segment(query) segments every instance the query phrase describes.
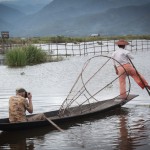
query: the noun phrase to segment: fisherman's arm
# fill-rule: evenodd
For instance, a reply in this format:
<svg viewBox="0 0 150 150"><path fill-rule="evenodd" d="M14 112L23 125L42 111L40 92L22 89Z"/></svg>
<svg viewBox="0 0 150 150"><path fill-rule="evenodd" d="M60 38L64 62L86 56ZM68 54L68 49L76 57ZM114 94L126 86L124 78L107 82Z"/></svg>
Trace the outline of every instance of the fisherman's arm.
<svg viewBox="0 0 150 150"><path fill-rule="evenodd" d="M33 108L32 99L32 95L31 92L28 96L28 106L26 108L29 113L33 113Z"/></svg>

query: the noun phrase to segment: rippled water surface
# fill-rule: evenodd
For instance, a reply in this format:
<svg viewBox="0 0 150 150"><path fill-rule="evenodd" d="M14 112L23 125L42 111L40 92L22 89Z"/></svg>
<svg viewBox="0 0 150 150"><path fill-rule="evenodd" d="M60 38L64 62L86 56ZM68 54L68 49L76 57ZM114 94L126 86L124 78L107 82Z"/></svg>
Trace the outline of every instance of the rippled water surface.
<svg viewBox="0 0 150 150"><path fill-rule="evenodd" d="M101 116L97 116L73 123L69 123L61 127L66 131L62 133L56 130L52 130L48 127L46 127L29 131L24 131L8 133L0 131L0 149L37 149L50 150L48 149L57 150L75 150L79 149L96 150L132 150L132 149L145 150L150 149L150 99L146 91L140 89L131 78L132 86L131 93L139 94L139 96L127 104L121 109L109 112ZM32 66L28 66L24 68L11 69L6 66L0 66L0 118L8 117L8 100L10 96L15 94L15 89L18 87L23 87L32 92L33 96L34 112L35 113L50 111L58 109L70 90L81 70L84 63L90 56L85 57L77 57L69 58L61 62L49 63ZM145 77L150 84L150 66L149 62L150 56L150 51L145 52L141 52L135 53L135 57L134 62L138 69ZM111 76L111 71L108 70L108 74L103 78Z"/></svg>

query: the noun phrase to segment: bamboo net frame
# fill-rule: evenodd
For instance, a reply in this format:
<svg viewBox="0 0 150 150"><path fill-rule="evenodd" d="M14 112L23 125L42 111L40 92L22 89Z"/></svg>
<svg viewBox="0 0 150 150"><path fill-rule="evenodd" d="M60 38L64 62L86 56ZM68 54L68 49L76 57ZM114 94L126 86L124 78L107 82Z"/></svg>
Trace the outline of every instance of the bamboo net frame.
<svg viewBox="0 0 150 150"><path fill-rule="evenodd" d="M96 108L98 106L94 106L94 108L92 103L102 101L96 96L98 95L105 90L115 82L119 81L118 80L118 79L121 75L116 77L115 75L110 81L104 82L104 85L103 85L92 92L90 92L94 89L88 87L91 85L88 83L93 82L94 82L93 78L96 78L96 76L100 77L99 76L102 71L107 71L107 67L105 70L103 68L109 65L110 69L111 68L110 64L111 64L113 68L113 61L115 61L115 63L120 63L108 56L101 55L97 55L97 56L92 57L86 61L83 67L81 72L77 78L68 95L62 104L59 110L59 116L62 117L67 114L67 115L71 116L70 115L74 114L73 109L72 111L72 106L76 106L77 109L74 111L78 111L78 114L80 111L80 114L87 112L89 112ZM86 69L90 66L91 60L92 62L95 58L97 60L101 59L104 58L104 61L101 62L100 66L96 67L97 68L93 70L95 71L91 71L92 73L86 77L85 73L86 75L88 69ZM129 76L127 76L128 78L128 88L126 92L128 97L131 87ZM125 73L127 74L125 68L120 64L123 68ZM121 95L115 95L115 96L111 98L118 97ZM86 107L86 109L84 105L88 106ZM103 77L102 75L101 77ZM109 76L108 77L109 79ZM86 81L85 79L86 78ZM116 86L116 83L115 84Z"/></svg>

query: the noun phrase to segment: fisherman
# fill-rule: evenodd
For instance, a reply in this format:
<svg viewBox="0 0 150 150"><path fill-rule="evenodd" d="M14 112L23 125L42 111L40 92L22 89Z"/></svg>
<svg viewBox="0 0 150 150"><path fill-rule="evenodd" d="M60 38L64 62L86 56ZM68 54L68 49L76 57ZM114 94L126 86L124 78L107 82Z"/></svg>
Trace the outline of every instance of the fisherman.
<svg viewBox="0 0 150 150"><path fill-rule="evenodd" d="M45 118L44 114L40 114L32 116L27 118L26 115L26 109L29 113L33 113L32 95L33 94L26 92L27 91L23 88L20 88L16 90L16 96L11 96L9 100L9 121L12 123L19 122L23 122L39 120L45 120Z"/></svg>
<svg viewBox="0 0 150 150"><path fill-rule="evenodd" d="M122 39L118 41L114 44L118 45L119 49L117 49L112 55L113 60L114 58L114 66L116 73L119 77L119 82L120 94L121 98L126 99L127 95L126 94L126 76L129 75L133 78L138 85L143 89L146 87L150 90L150 87L147 82L144 78L140 73L137 73L137 72L133 66L131 65L130 60L131 59L133 59L133 57L131 53L127 50L125 50L126 45L128 45L130 44L126 41ZM115 62L117 61L118 63Z"/></svg>

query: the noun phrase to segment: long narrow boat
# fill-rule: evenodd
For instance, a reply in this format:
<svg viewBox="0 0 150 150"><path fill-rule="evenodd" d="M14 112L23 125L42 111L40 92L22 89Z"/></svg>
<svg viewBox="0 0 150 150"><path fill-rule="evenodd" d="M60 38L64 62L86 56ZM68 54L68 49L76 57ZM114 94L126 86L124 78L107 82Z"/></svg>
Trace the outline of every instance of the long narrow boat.
<svg viewBox="0 0 150 150"><path fill-rule="evenodd" d="M103 113L120 107L128 102L134 98L138 96L139 95L135 95L129 94L126 100L122 100L121 98L117 97L115 98L102 101L99 101L94 103L82 105L82 113L80 109L79 110L79 106L77 107L72 107L67 110L64 110L64 115L62 116L59 115L59 110L47 112L44 113L46 117L51 119L55 124L60 125L70 121L74 121L77 119L81 119L85 117L93 116L96 114L103 114ZM8 118L3 118L5 119L0 119L0 130L5 131L10 131L25 130L30 129L37 128L45 126L54 126L47 121L49 120L36 121L28 122L10 123ZM32 116L30 115L26 116L28 117Z"/></svg>

